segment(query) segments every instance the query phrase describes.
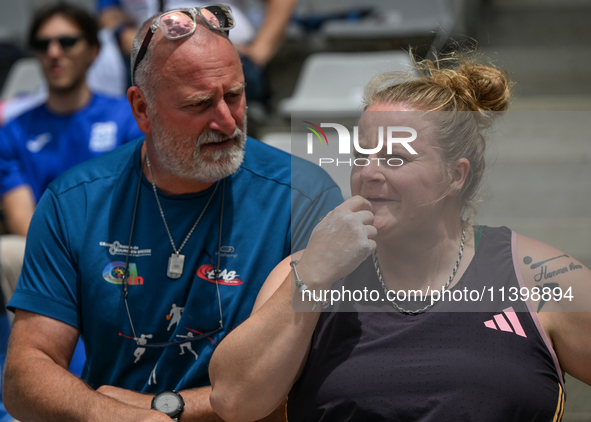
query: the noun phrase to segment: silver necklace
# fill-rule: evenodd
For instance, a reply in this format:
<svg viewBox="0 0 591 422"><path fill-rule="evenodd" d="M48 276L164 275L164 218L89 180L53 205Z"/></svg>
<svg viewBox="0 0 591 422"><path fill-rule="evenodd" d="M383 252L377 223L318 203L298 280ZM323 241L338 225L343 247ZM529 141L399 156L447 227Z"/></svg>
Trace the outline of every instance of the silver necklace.
<svg viewBox="0 0 591 422"><path fill-rule="evenodd" d="M465 242L466 227L463 226L462 236L459 254L454 267L446 283L443 287L443 290L447 290L459 267L463 253ZM430 309L434 304L438 302L441 297L441 294L437 300L422 308L417 310L407 310L401 307L393 300L390 301L395 310L403 314L410 315L415 315L423 313ZM387 298L389 290L385 285L379 266L377 251L374 251L373 256L374 265L377 276L383 288Z"/></svg>
<svg viewBox="0 0 591 422"><path fill-rule="evenodd" d="M172 279L177 279L181 277L183 273L185 256L180 254L181 251L191 236L212 200L219 185L220 181L217 182L213 191L204 208L178 250L177 250L166 220L158 195L147 151L146 149L145 157L151 180L152 186L162 219L164 223L167 232L174 252L171 255L168 262L167 276Z"/></svg>

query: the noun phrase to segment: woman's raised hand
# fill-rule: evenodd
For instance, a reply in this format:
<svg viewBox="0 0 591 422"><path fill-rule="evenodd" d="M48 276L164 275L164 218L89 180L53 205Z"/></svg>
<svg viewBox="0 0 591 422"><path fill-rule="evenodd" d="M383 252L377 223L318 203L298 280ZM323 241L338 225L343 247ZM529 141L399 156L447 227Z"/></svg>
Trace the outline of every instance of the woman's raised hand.
<svg viewBox="0 0 591 422"><path fill-rule="evenodd" d="M311 289L322 288L329 288L333 283L349 274L359 266L376 248L375 238L377 231L373 225L374 219L371 203L361 196L354 196L343 203L325 216L314 229L307 247L298 265L298 274Z"/></svg>

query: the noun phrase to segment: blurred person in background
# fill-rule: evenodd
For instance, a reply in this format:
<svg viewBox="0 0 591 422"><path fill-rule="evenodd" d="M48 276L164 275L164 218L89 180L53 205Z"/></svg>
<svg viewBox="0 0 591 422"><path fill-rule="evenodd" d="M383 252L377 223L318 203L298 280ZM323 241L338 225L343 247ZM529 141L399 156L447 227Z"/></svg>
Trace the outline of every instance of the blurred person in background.
<svg viewBox="0 0 591 422"><path fill-rule="evenodd" d="M142 136L127 101L122 98L112 98L94 93L87 86L86 73L99 52L98 26L95 20L84 10L72 5L60 4L42 10L34 19L29 33L29 45L41 64L48 88L48 97L44 103L19 116L0 129L0 199L8 232L15 236L3 237L0 241L0 258L2 262L3 292L7 301L10 297L19 272L19 256L22 263L23 242L36 205L49 183L66 170L80 163Z"/></svg>
<svg viewBox="0 0 591 422"><path fill-rule="evenodd" d="M7 303L14 291L21 271L29 225L37 204L50 182L68 169L82 162L111 150L142 135L132 114L128 103L124 98L116 99L93 93L86 84L86 71L93 62L99 50L97 34L98 26L95 20L83 10L73 6L61 4L46 9L37 15L30 30L29 45L41 63L48 89L47 99L0 128L0 200L8 233L0 236L0 280L3 303ZM69 368L74 374L80 375L85 358L83 345L79 342ZM6 349L10 322L2 320L2 331L6 333L0 340L0 348ZM31 106L42 97L32 97Z"/></svg>
<svg viewBox="0 0 591 422"><path fill-rule="evenodd" d="M100 27L97 35L100 48L96 57L88 69L86 77L86 82L91 91L101 95L125 97L128 88L127 79L128 70L126 70L123 58L111 30ZM47 101L48 93L47 80L39 81L36 76L30 81L28 86L24 84L21 76L21 82L16 84L17 90L12 89L9 85L3 88L8 90L8 96L0 101L0 125L4 125L21 114ZM5 57L6 76L19 71L20 59L28 60L28 55L23 51L19 55L13 54L14 57ZM12 75L13 80L3 79L4 84L14 82L14 75ZM76 4L76 2L63 1L60 3L71 4ZM39 2L43 9L43 4L57 2ZM33 55L36 51L30 51ZM26 68L31 72L32 68Z"/></svg>
<svg viewBox="0 0 591 422"><path fill-rule="evenodd" d="M284 32L296 4L298 0L265 0L266 6L265 15L260 26L256 25L250 17L248 6L244 0L233 0L226 3L232 8L236 21L236 27L230 32L230 38L240 54L246 83L246 97L249 102L265 103L268 95L268 89L264 73L265 67L272 58L281 44ZM158 11L169 10L183 7L187 8L206 5L207 1L191 0L97 0L97 8L100 14L100 22L102 26L112 29L117 39L123 55L129 57L134 36L140 24Z"/></svg>

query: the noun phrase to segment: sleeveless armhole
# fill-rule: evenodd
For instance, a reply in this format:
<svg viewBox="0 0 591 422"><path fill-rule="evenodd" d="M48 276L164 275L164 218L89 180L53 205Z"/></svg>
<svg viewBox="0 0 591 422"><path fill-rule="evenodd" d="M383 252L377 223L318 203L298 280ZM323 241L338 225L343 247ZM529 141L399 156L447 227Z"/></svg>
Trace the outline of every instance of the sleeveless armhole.
<svg viewBox="0 0 591 422"><path fill-rule="evenodd" d="M484 226L480 225L476 226L473 226L474 234L474 251L475 253L479 245L482 235Z"/></svg>
<svg viewBox="0 0 591 422"><path fill-rule="evenodd" d="M530 315L539 334L546 346L554 362L555 368L556 369L561 386L561 396L563 396L565 391L563 371L562 371L556 354L547 335L546 334L530 301L527 301L527 305ZM525 285L521 271L519 262L519 258L517 250L517 232L512 231L511 243L512 257L515 272L520 288L525 287ZM560 406L560 400L559 402L559 408Z"/></svg>

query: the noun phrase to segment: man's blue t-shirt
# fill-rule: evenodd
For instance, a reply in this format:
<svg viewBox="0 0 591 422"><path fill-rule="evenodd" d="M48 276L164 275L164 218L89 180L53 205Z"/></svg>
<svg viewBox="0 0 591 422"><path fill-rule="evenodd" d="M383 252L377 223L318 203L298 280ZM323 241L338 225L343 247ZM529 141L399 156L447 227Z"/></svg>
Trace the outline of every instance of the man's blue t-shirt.
<svg viewBox="0 0 591 422"><path fill-rule="evenodd" d="M31 224L22 276L9 306L49 316L78 328L86 346L87 360L82 376L94 389L102 385L113 385L137 391L156 392L166 389L180 390L209 385L208 364L215 347L229 331L248 317L261 286L275 265L294 250L302 249L319 219L342 201L340 190L323 170L311 163L298 159L248 137L242 168L217 186L195 194L172 196L159 193L160 202L176 246L180 246L211 196L212 201L181 252L185 257L183 275L175 281L167 276L168 262L173 250L150 183L142 177L135 222L133 217L141 171L140 160L141 142L133 142L71 170L51 184L39 203ZM127 315L121 281L127 258L130 276L128 301L133 328ZM224 324L223 331L192 343L184 341L219 328L220 300ZM180 342L165 348L148 348L152 343ZM217 286L213 277L219 257L221 276ZM298 189L291 188L291 177L298 178ZM133 222L133 236L129 242Z"/></svg>
<svg viewBox="0 0 591 422"><path fill-rule="evenodd" d="M122 98L114 98L93 94L91 101L82 109L72 114L62 115L53 113L43 104L23 114L0 129L0 196L21 185L30 185L37 202L51 181L75 165L109 151L120 145L143 136L136 123L127 100Z"/></svg>
<svg viewBox="0 0 591 422"><path fill-rule="evenodd" d="M119 6L120 4L118 0L97 0L96 3L96 7L99 12L106 8L111 7Z"/></svg>

